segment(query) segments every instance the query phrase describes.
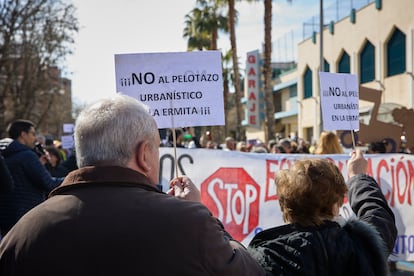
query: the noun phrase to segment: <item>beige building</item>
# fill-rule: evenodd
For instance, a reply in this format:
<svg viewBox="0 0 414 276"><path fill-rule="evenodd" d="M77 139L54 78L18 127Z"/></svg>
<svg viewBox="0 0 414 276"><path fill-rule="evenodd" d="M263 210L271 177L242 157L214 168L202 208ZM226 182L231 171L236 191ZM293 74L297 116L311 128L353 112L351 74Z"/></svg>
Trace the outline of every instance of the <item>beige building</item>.
<svg viewBox="0 0 414 276"><path fill-rule="evenodd" d="M414 11L414 0L371 0L357 9L349 9L346 17L335 22L324 20L323 45L324 71L335 73L350 73L356 75L361 86L382 91L379 95L381 106L379 115L389 119L389 114L381 114L381 109L384 113L389 106L396 107L403 106L410 109L414 106L413 70L414 65L413 48L414 18L409 11ZM320 37L316 31L314 35L298 44L297 69L286 73L279 76L278 83L273 88L275 108L276 132L280 132L284 136L298 136L309 141L317 140L322 129L321 118L319 89L320 53ZM373 103L368 101L360 100L360 114L362 122L370 120L365 117L370 115L373 108ZM250 128L246 126L246 135L248 139L264 137L263 131Z"/></svg>
<svg viewBox="0 0 414 276"><path fill-rule="evenodd" d="M360 85L382 91L380 100L382 104L394 104L404 106L409 109L414 107L413 90L413 38L414 18L409 11L414 10L414 1L410 0L376 0L356 11L351 10L349 16L335 23L331 23L324 29L323 40L324 71L328 71L332 73L351 73L357 75ZM300 103L298 117L298 136L309 140L313 138L317 139L321 130L321 117L319 105L320 101L319 93L320 47L320 39L317 35L302 42L298 45L298 65L297 69L298 81L298 96ZM371 103L360 101L360 113L369 110Z"/></svg>

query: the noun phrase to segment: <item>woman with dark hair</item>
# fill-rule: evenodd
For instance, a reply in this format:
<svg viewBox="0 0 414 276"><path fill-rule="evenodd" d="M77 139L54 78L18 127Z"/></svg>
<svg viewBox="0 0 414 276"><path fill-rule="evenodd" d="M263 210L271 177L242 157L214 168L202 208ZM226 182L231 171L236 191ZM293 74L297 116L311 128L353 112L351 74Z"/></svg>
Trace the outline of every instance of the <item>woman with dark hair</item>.
<svg viewBox="0 0 414 276"><path fill-rule="evenodd" d="M283 218L287 224L262 231L255 236L249 245L249 250L252 255L266 271L268 275L358 275L362 276L371 275L389 275L387 258L392 251L397 234L394 215L387 203L381 190L374 179L366 174L367 161L359 150L353 153L347 165L349 180L346 184L343 176L335 164L327 159L309 159L299 160L288 170L278 171L276 178L276 187ZM342 205L347 191L347 197L356 218L346 220L339 215L339 209Z"/></svg>
<svg viewBox="0 0 414 276"><path fill-rule="evenodd" d="M69 172L66 167L62 166L61 163L61 154L58 149L57 150L54 146L50 146L46 148L46 150L49 154L49 159L47 163L46 162L46 167L50 173L53 177L65 177L68 173Z"/></svg>

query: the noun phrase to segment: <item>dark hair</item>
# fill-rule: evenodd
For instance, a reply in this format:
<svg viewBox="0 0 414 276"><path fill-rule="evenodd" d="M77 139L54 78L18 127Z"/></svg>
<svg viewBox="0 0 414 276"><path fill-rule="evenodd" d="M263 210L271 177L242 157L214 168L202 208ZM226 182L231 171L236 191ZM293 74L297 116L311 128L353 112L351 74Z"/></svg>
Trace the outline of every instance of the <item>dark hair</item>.
<svg viewBox="0 0 414 276"><path fill-rule="evenodd" d="M33 127L34 127L34 123L28 120L20 119L14 121L8 126L7 131L8 133L10 138L15 139L16 139L20 136L22 132L29 132L30 128Z"/></svg>
<svg viewBox="0 0 414 276"><path fill-rule="evenodd" d="M55 156L57 159L58 160L57 163L58 164L61 162L62 158L61 154L58 149L57 149L53 146L49 146L47 147L46 148L47 152L51 155Z"/></svg>
<svg viewBox="0 0 414 276"><path fill-rule="evenodd" d="M369 149L374 153L386 153L386 147L388 144L389 143L385 140L381 141L373 142L369 145Z"/></svg>

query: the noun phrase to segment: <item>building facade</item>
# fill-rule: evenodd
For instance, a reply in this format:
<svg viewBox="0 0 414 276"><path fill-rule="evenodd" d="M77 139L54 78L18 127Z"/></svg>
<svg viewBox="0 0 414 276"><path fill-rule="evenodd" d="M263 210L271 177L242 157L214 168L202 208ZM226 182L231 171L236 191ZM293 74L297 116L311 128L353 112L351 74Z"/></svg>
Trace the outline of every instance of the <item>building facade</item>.
<svg viewBox="0 0 414 276"><path fill-rule="evenodd" d="M308 38L298 43L297 67L278 76L278 80L273 88L275 109L276 132L281 132L282 137L297 136L310 142L317 141L323 128L320 104L320 98L319 71L335 73L350 73L356 75L360 86L370 91L380 91L374 96L360 97L360 114L361 122L369 125L372 121L371 114L386 120L386 124L393 124L389 108L404 107L412 112L414 104L413 70L414 32L414 17L407 11L414 10L414 0L369 0L361 4L357 9L352 7L354 1L338 1L337 5L347 6L347 15L335 21L324 20L323 39L323 66L321 71L320 44L320 36L316 31ZM260 137L261 132L256 129L250 129L247 125L246 130L246 137ZM403 136L406 126L401 125L397 128L393 128ZM374 106L374 102L379 102L381 106Z"/></svg>
<svg viewBox="0 0 414 276"><path fill-rule="evenodd" d="M414 18L407 11L414 9L414 1L408 0L395 1L391 0L371 1L370 3L358 10L350 9L350 15L335 23L331 22L324 28L323 37L323 56L324 60L323 71L334 73L350 73L356 75L361 86L381 91L379 100L383 104L395 104L410 109L414 107L413 90L413 38ZM320 51L320 39L318 34L298 44L298 96L300 103L298 117L298 135L308 140L317 139L322 129L319 91ZM370 110L372 103L360 100L360 114Z"/></svg>

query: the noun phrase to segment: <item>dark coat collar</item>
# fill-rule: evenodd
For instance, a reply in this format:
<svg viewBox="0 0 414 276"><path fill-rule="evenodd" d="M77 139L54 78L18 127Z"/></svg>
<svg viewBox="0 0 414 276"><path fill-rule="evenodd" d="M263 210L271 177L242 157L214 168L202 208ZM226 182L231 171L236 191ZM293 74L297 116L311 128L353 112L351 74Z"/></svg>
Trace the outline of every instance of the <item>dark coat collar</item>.
<svg viewBox="0 0 414 276"><path fill-rule="evenodd" d="M128 168L116 166L87 166L71 172L66 176L62 184L51 192L49 196L59 194L64 191L70 190L73 188L85 187L85 185L117 185L140 186L147 190L161 192L156 186L151 184L146 176L134 170Z"/></svg>

